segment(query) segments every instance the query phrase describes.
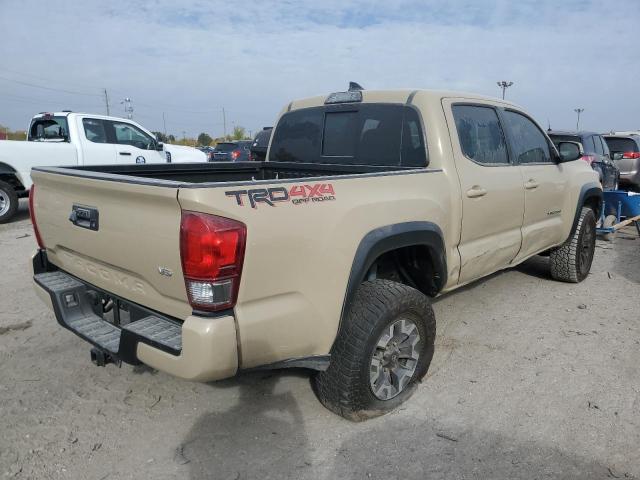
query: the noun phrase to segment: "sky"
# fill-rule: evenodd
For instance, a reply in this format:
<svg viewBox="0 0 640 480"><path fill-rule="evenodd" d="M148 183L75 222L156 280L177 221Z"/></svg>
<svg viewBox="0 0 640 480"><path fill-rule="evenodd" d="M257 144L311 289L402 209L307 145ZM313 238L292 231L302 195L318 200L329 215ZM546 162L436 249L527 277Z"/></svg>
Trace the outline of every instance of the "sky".
<svg viewBox="0 0 640 480"><path fill-rule="evenodd" d="M168 134L194 136L203 131L215 136L223 135L223 107L228 133L237 124L252 132L275 123L280 109L294 99L344 90L352 79L368 89L419 88L447 89L499 96L498 80L513 81L506 98L524 107L545 127L549 124L555 129L576 129L576 108L584 108L580 128L600 131L640 129L640 60L639 56L640 0L599 1L579 0L496 0L373 1L353 0L249 0L245 1L161 0L148 1L122 0L99 1L87 0L45 2L37 0L0 0L0 123L14 129L24 129L35 112L66 109L105 114L104 88L108 92L111 114L124 117L123 98L132 98L134 119L152 131L164 131L163 112Z"/></svg>

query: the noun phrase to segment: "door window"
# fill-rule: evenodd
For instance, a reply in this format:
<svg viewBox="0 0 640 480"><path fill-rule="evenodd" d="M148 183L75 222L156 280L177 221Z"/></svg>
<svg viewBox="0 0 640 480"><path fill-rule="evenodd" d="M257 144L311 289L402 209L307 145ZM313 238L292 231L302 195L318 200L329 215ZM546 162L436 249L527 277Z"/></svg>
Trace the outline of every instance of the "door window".
<svg viewBox="0 0 640 480"><path fill-rule="evenodd" d="M107 137L105 128L104 121L98 119L84 118L82 121L85 136L90 142L97 143L107 143Z"/></svg>
<svg viewBox="0 0 640 480"><path fill-rule="evenodd" d="M507 110L504 115L509 131L514 153L517 160L520 164L543 163L553 163L550 148L545 135L542 132L530 119L519 113Z"/></svg>
<svg viewBox="0 0 640 480"><path fill-rule="evenodd" d="M475 162L485 165L503 165L509 163L505 139L496 111L492 107L461 105L454 105L452 109L461 148L464 155Z"/></svg>
<svg viewBox="0 0 640 480"><path fill-rule="evenodd" d="M596 153L600 155L604 155L604 151L602 147L602 145L600 141L600 137L596 135L595 135L591 137L595 147L595 153Z"/></svg>
<svg viewBox="0 0 640 480"><path fill-rule="evenodd" d="M154 142L152 138L139 129L132 125L126 123L112 122L114 130L115 138L117 144L134 146L141 149L148 150L152 149Z"/></svg>

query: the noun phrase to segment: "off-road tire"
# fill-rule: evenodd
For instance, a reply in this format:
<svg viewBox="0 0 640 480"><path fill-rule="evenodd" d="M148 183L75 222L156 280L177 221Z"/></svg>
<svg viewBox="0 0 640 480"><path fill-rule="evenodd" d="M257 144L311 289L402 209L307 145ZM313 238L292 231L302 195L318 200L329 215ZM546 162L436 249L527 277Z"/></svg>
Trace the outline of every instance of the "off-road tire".
<svg viewBox="0 0 640 480"><path fill-rule="evenodd" d="M357 291L332 349L330 365L326 371L317 373L314 379L314 389L319 399L324 406L335 413L353 421L360 421L387 413L408 399L414 391L417 384L427 372L433 356L436 327L435 317L428 298L417 290L406 285L386 280L374 280L363 283ZM370 383L371 358L382 333L400 317L410 319L416 326L420 336L419 353L416 369L404 389L396 396L387 400L380 400L373 394Z"/></svg>
<svg viewBox="0 0 640 480"><path fill-rule="evenodd" d="M15 214L18 208L19 202L17 194L13 186L0 180L0 224L8 222ZM2 206L3 204L7 206L3 210Z"/></svg>
<svg viewBox="0 0 640 480"><path fill-rule="evenodd" d="M582 207L578 221L577 227L569 239L561 246L551 251L550 256L550 264L551 276L556 280L572 283L578 283L585 279L590 271L595 249L596 231L596 220L594 211L590 208L586 207Z"/></svg>

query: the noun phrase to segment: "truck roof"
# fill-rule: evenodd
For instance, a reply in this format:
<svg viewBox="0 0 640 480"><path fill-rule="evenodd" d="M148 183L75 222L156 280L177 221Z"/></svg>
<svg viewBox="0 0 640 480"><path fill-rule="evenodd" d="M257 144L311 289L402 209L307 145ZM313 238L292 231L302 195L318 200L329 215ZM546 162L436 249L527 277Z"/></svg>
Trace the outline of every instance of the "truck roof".
<svg viewBox="0 0 640 480"><path fill-rule="evenodd" d="M48 115L49 116L65 117L77 115L85 116L89 116L93 118L111 120L121 120L134 121L123 117L110 116L99 114L85 112L65 111L59 111L57 112L41 112L33 116L33 118L40 118Z"/></svg>
<svg viewBox="0 0 640 480"><path fill-rule="evenodd" d="M511 102L494 97L464 92L444 90L420 89L396 89L392 90L361 90L362 96L362 102L357 103L406 103L410 97L414 97L417 95L428 101L440 102L443 98L454 97L458 97L496 102L517 107L517 105ZM294 100L287 106L287 110L291 110L324 105L328 95L321 95Z"/></svg>

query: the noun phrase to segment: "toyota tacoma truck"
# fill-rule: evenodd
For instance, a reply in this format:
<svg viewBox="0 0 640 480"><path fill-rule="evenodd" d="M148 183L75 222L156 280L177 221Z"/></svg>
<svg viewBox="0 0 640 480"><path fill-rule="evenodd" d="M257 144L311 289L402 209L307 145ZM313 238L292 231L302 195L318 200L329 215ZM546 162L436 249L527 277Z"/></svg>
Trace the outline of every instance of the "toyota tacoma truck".
<svg viewBox="0 0 640 480"><path fill-rule="evenodd" d="M36 293L53 311L59 324L91 344L94 363L140 363L188 380L213 381L255 368L301 367L314 370L314 388L325 407L349 419L360 420L389 411L409 397L428 370L433 355L436 324L430 299L539 254L548 255L552 279L578 283L588 275L594 254L596 219L599 215L602 192L596 173L580 158L583 152L575 142L559 142L557 149L541 127L521 108L509 102L475 95L434 91L364 91L356 89L293 101L284 108L276 124L265 161L223 164L147 165L90 167L34 168L30 212L39 249L32 260Z"/></svg>
<svg viewBox="0 0 640 480"><path fill-rule="evenodd" d="M33 166L84 166L107 164L125 164L183 162L206 162L206 155L194 148L160 143L153 134L132 120L98 115L64 111L52 113L41 113L34 116L27 130L27 141L0 141L0 223L9 222L17 210L19 198L27 197L32 182L29 173Z"/></svg>

